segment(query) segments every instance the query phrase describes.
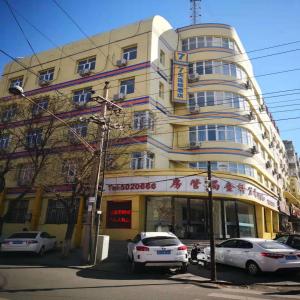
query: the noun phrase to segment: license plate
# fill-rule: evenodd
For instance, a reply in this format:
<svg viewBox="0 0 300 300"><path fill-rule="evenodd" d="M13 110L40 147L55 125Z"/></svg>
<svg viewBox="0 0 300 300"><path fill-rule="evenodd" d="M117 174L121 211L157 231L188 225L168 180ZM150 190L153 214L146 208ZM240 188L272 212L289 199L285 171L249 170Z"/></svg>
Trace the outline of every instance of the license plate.
<svg viewBox="0 0 300 300"><path fill-rule="evenodd" d="M171 250L157 250L157 254L160 255L166 255L171 254Z"/></svg>
<svg viewBox="0 0 300 300"><path fill-rule="evenodd" d="M14 241L11 243L16 244L22 244L24 242L20 241Z"/></svg>
<svg viewBox="0 0 300 300"><path fill-rule="evenodd" d="M286 260L297 260L297 256L293 255L286 255Z"/></svg>

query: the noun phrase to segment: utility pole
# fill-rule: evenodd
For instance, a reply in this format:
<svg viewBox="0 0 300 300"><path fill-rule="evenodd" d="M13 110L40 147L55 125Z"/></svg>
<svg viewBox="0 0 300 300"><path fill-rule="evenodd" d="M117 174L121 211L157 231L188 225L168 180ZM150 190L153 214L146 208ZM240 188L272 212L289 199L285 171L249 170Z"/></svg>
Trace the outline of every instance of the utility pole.
<svg viewBox="0 0 300 300"><path fill-rule="evenodd" d="M214 216L212 189L211 168L211 161L208 161L208 176L207 189L208 193L209 211L209 225L210 245L210 263L211 263L210 267L211 271L211 281L216 281L216 269L215 254L215 250L214 229L213 215Z"/></svg>
<svg viewBox="0 0 300 300"><path fill-rule="evenodd" d="M98 198L99 187L101 175L101 169L104 172L104 156L106 151L104 151L105 139L108 135L109 128L118 128L117 124L111 125L110 122L110 117L107 121L107 114L108 110L118 113L122 111L122 107L119 106L108 99L109 84L106 80L103 92L103 96L92 97L92 101L96 101L98 103L102 105L102 109L101 116L97 116L93 115L87 119L92 122L98 125L98 134L97 138L98 142L98 145L96 153L98 154L96 168L94 175L91 175L95 178L91 181L94 185L91 190L92 197L89 198L88 209L88 214L87 219L89 220L88 241L84 241L88 244L88 248L83 251L84 260L92 262L95 264L96 262L97 248L99 229L100 223L101 205L102 195L103 189L104 173L102 179L101 188L101 197ZM95 218L96 213L98 215L96 231L94 236Z"/></svg>

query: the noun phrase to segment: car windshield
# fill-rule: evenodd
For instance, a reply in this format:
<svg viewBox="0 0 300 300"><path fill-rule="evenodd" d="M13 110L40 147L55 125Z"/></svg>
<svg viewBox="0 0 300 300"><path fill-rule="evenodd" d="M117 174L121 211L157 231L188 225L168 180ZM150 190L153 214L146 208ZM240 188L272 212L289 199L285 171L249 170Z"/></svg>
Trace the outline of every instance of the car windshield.
<svg viewBox="0 0 300 300"><path fill-rule="evenodd" d="M32 239L37 237L37 233L27 232L22 232L20 233L15 233L10 236L9 235L9 239L14 238L21 238L25 239L27 238Z"/></svg>
<svg viewBox="0 0 300 300"><path fill-rule="evenodd" d="M266 249L290 249L292 248L284 244L277 242L271 241L268 241L260 243L257 244Z"/></svg>
<svg viewBox="0 0 300 300"><path fill-rule="evenodd" d="M159 236L155 236L157 237L152 237L146 238L142 240L143 244L147 246L175 246L180 244L180 242L177 238L171 237Z"/></svg>

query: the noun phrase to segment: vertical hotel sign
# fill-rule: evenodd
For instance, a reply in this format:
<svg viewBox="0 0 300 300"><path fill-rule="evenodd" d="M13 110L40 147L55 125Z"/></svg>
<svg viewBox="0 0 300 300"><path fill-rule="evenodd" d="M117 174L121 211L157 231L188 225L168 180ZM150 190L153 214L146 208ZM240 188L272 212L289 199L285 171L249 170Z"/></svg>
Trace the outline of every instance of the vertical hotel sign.
<svg viewBox="0 0 300 300"><path fill-rule="evenodd" d="M173 101L176 102L182 103L186 103L187 99L187 95L188 71L188 54L184 52L176 51L175 54L173 65L173 78L172 87Z"/></svg>

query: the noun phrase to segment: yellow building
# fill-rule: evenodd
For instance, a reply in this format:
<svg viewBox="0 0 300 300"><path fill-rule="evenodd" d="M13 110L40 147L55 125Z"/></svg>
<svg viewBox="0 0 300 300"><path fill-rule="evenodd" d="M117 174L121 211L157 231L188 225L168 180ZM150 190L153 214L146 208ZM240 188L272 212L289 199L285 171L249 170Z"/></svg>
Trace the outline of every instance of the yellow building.
<svg viewBox="0 0 300 300"><path fill-rule="evenodd" d="M102 204L102 232L110 235L112 239L131 239L138 231L174 231L180 238L208 239L208 203L205 182L207 175L207 162L211 160L216 238L222 239L239 236L253 236L271 238L279 231L278 201L287 185L287 166L284 147L277 128L266 108L260 89L254 77L251 64L236 31L230 26L222 24L198 24L174 30L164 18L157 16L147 20L91 37L93 41L86 39L38 54L41 66L35 56L29 57L10 63L5 67L0 86L1 108L3 119L0 145L4 149L12 147L5 129L24 127L18 106L24 111L28 105L22 98L9 96L8 89L10 85L21 85L28 96L36 102L46 106L52 102L61 104L55 109L58 116L75 124L77 132L90 142L94 142L87 126L80 125L79 117L85 117L101 111L97 105L89 101L92 90L101 95L104 81L110 81L110 98L124 108L131 127L130 133L114 139L111 155L118 153L113 165L106 173L104 197ZM1 198L1 213L4 217L3 234L7 235L26 226L36 229L47 230L62 240L66 229L63 209L43 186L50 186L67 198L70 193L70 180L76 171L76 154L82 154L85 146L71 143L67 138L64 144L53 147L51 162L39 177L31 191L18 203L13 201L22 190L22 182L31 174L26 168L29 157L28 150L18 148L13 157L13 166L6 176L7 187ZM78 203L78 216L74 239L80 245L82 223L86 205L83 198ZM47 122L43 115L35 124ZM59 161L57 156L63 156L63 167ZM58 128L58 136L66 129Z"/></svg>

